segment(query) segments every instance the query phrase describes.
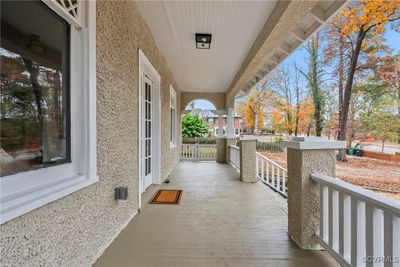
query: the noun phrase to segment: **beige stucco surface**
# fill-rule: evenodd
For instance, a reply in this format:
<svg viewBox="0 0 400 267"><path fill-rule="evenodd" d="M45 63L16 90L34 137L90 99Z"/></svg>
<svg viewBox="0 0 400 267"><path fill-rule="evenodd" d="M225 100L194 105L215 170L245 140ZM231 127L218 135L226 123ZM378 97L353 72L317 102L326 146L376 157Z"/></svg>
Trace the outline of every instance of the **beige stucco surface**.
<svg viewBox="0 0 400 267"><path fill-rule="evenodd" d="M240 143L240 177L243 182L256 182L258 181L256 173L256 140L241 140Z"/></svg>
<svg viewBox="0 0 400 267"><path fill-rule="evenodd" d="M180 91L175 83L163 57L157 48L149 30L132 1L97 1L97 157L99 182L1 225L0 247L1 251L1 266L90 266L95 261L129 221L138 209L138 48L142 49L161 76L161 136L161 175L164 179L179 162L178 147L170 150L169 137L169 87L171 83L177 92L177 110L180 110ZM118 186L128 186L130 196L127 201L114 201L114 188ZM179 133L177 143L180 144Z"/></svg>
<svg viewBox="0 0 400 267"><path fill-rule="evenodd" d="M216 162L219 163L226 163L226 146L227 140L224 138L216 138L217 155Z"/></svg>
<svg viewBox="0 0 400 267"><path fill-rule="evenodd" d="M319 185L310 179L310 174L315 173L320 173L335 177L336 160L335 155L335 150L303 150L288 148L287 158L288 168L288 180L287 184L288 192L288 228L289 234L292 239L299 247L307 249L321 249L315 239L315 235L319 230Z"/></svg>

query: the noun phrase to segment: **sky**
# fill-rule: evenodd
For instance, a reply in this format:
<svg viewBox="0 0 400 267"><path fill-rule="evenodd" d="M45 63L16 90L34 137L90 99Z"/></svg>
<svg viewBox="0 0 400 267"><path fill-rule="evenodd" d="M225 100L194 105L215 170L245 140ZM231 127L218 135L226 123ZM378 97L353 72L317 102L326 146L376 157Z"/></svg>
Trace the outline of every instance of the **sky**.
<svg viewBox="0 0 400 267"><path fill-rule="evenodd" d="M285 59L282 65L287 65L287 66L291 65L295 63L301 68L307 68L306 62L307 54L306 49L301 45L295 52ZM388 46L394 50L392 51L396 54L400 52L400 33L393 31L389 26L385 26L386 30L384 37ZM215 109L213 104L206 100L195 100L195 108L210 109Z"/></svg>

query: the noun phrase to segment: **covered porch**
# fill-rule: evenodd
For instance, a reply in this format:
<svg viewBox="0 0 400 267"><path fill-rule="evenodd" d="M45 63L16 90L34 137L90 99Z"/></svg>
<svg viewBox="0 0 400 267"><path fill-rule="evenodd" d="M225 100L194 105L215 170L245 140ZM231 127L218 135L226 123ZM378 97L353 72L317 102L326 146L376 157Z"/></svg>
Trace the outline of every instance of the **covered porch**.
<svg viewBox="0 0 400 267"><path fill-rule="evenodd" d="M298 247L289 237L287 233L287 209L286 200L260 182L254 183L244 183L239 180L239 172L229 165L210 162L181 162L169 176L171 183L154 187L143 195L143 200L144 209L133 219L108 248L95 264L96 267L107 266L259 266L338 266L335 260L329 256L326 252L305 250ZM182 189L183 193L180 205L157 205L147 204L157 188L168 189Z"/></svg>

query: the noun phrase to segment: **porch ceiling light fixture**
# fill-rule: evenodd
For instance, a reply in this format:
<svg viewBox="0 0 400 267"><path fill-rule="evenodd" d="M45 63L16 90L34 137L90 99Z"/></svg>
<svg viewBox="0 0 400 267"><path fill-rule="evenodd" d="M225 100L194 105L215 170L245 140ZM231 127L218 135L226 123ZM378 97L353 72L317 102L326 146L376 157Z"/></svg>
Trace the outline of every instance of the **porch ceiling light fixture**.
<svg viewBox="0 0 400 267"><path fill-rule="evenodd" d="M196 38L196 48L199 49L210 49L211 40L212 34L201 33L197 33L195 34Z"/></svg>

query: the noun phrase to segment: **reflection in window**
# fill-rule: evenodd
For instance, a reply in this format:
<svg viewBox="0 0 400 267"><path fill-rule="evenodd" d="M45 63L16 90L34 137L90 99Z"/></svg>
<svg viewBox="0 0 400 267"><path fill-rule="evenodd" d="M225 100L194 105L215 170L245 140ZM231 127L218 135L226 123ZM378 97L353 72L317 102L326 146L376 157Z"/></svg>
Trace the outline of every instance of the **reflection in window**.
<svg viewBox="0 0 400 267"><path fill-rule="evenodd" d="M1 70L1 90L0 94L1 114L1 146L0 150L1 164L0 176L4 176L24 171L70 162L69 113L69 87L68 83L69 45L69 25L55 14L45 5L38 1L1 1L1 46L0 50Z"/></svg>

